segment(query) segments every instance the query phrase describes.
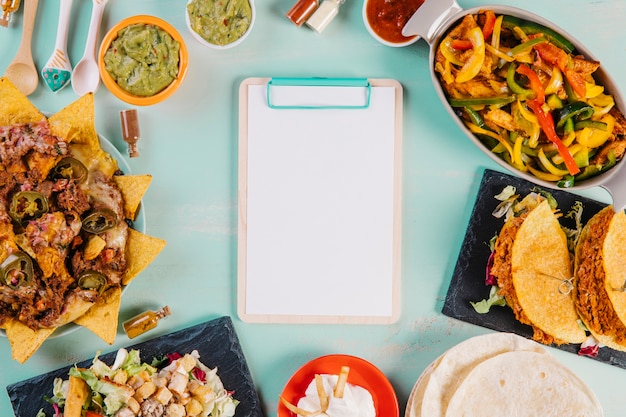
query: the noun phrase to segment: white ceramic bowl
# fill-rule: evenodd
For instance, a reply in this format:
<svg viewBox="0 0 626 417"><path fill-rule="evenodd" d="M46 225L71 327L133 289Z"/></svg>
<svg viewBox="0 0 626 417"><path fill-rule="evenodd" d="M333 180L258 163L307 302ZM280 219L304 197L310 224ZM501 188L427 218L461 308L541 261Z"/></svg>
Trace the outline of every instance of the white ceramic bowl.
<svg viewBox="0 0 626 417"><path fill-rule="evenodd" d="M555 31L569 40L574 46L577 51L590 60L598 60L586 47L573 36L555 24L544 18L522 9L503 5L483 5L468 9L462 9L456 0L439 0L425 2L404 27L403 32L408 35L416 34L427 42L430 46L429 62L432 82L442 103L452 118L469 139L491 159L514 174L529 181L547 188L575 191L597 186L601 187L608 191L612 198L616 210L626 209L626 180L623 172L626 166L626 160L622 159L612 168L598 175L583 181L569 188L559 188L557 183L543 180L515 168L489 150L463 123L449 103L444 91L434 69L436 51L439 43L448 30L457 22L466 15L476 13L480 10L491 9L498 14L509 15L542 25ZM616 107L622 111L626 111L626 101L612 77L601 67L594 73L594 77L614 98Z"/></svg>
<svg viewBox="0 0 626 417"><path fill-rule="evenodd" d="M374 27L375 25L368 16L368 7L372 5L370 4L375 1L381 2L383 0L364 0L362 10L362 16L364 24L366 28L372 37L384 45L392 47L402 47L410 45L416 42L420 37L416 35L407 37L402 37L402 41L395 42L384 38L381 34L376 31ZM411 17L411 15L407 15L407 19ZM407 3L411 0L405 0ZM398 33L397 35L399 36L402 34ZM397 2L395 4L402 4ZM401 28L397 31L400 32ZM394 4L394 2L388 4Z"/></svg>
<svg viewBox="0 0 626 417"><path fill-rule="evenodd" d="M256 12L255 7L254 0L248 0L251 8L252 15L249 26L245 33L240 37L234 41L228 44L224 45L220 45L211 43L207 41L203 38L196 32L192 29L188 11L186 6L194 0L190 0L186 3L185 12L185 20L188 28L193 37L199 42L203 45L210 48L218 50L223 50L232 48L242 43L248 36L252 30L256 19Z"/></svg>

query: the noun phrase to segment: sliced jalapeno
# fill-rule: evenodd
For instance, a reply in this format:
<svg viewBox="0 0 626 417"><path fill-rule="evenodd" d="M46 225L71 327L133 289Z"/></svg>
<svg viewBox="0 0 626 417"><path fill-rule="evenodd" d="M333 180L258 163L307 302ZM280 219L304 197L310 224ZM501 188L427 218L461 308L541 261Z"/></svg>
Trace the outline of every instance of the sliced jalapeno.
<svg viewBox="0 0 626 417"><path fill-rule="evenodd" d="M82 229L90 233L98 234L103 232L116 226L117 222L117 216L113 210L106 208L100 208L89 213L87 216L82 219Z"/></svg>
<svg viewBox="0 0 626 417"><path fill-rule="evenodd" d="M93 290L101 294L104 290L106 286L107 282L106 276L101 273L97 271L91 270L86 270L79 276L78 281L78 286L83 289L88 290Z"/></svg>
<svg viewBox="0 0 626 417"><path fill-rule="evenodd" d="M34 278L34 273L32 260L25 252L18 251L9 255L0 266L2 273L2 279L3 283L13 289L17 289L23 286L31 285Z"/></svg>
<svg viewBox="0 0 626 417"><path fill-rule="evenodd" d="M87 176L88 171L84 164L78 160L74 158L70 157L65 157L58 162L51 172L51 179L72 179L81 182L85 180Z"/></svg>
<svg viewBox="0 0 626 417"><path fill-rule="evenodd" d="M18 223L23 224L27 223L28 221L36 219L48 212L49 207L47 198L41 193L34 191L20 191L13 195L9 211L11 218Z"/></svg>

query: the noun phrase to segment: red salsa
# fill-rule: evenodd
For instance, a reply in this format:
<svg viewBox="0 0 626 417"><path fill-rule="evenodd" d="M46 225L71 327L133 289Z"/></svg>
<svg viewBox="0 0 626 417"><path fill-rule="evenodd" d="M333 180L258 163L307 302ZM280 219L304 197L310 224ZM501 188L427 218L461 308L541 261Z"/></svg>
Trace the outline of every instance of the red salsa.
<svg viewBox="0 0 626 417"><path fill-rule="evenodd" d="M402 29L418 8L423 4L424 0L369 0L366 7L366 16L371 27L376 34L388 42L395 43L403 43L415 38L415 36L407 37L402 35Z"/></svg>

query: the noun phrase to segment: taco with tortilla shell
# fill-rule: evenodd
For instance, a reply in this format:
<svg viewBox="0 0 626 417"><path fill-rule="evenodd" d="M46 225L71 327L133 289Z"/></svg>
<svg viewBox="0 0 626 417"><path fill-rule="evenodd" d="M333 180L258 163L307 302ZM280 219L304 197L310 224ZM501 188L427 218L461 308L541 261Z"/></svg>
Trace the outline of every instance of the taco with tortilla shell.
<svg viewBox="0 0 626 417"><path fill-rule="evenodd" d="M582 230L575 250L575 288L574 295L575 305L582 320L592 335L601 343L616 350L626 351L626 215L623 211L615 212L613 206L608 206L592 217Z"/></svg>
<svg viewBox="0 0 626 417"><path fill-rule="evenodd" d="M497 238L494 250L493 265L490 272L496 277L499 293L512 309L517 320L532 327L534 340L544 344L582 343L587 337L579 323L571 292L572 263L567 244L567 238L556 216L547 199L537 193L531 193L518 203L514 210L517 214L506 221Z"/></svg>

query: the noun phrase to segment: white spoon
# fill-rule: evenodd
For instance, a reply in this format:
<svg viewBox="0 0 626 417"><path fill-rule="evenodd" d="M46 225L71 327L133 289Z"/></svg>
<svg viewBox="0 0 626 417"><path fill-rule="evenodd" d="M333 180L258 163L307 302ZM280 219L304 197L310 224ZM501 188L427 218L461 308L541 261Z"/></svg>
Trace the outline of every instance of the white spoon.
<svg viewBox="0 0 626 417"><path fill-rule="evenodd" d="M70 81L72 70L71 64L67 52L67 43L68 27L72 4L72 0L61 0L60 5L59 20L55 45L55 49L48 61L41 71L43 79L52 92L57 92L67 85Z"/></svg>
<svg viewBox="0 0 626 417"><path fill-rule="evenodd" d="M36 90L38 83L38 73L34 63L32 55L31 42L35 18L37 12L38 0L25 0L24 11L22 39L17 53L14 58L5 71L5 75L24 95L28 95Z"/></svg>
<svg viewBox="0 0 626 417"><path fill-rule="evenodd" d="M100 76L97 62L96 61L96 43L104 9L109 0L93 0L93 5L88 35L84 55L74 68L71 80L74 92L80 96L97 90L100 82Z"/></svg>

